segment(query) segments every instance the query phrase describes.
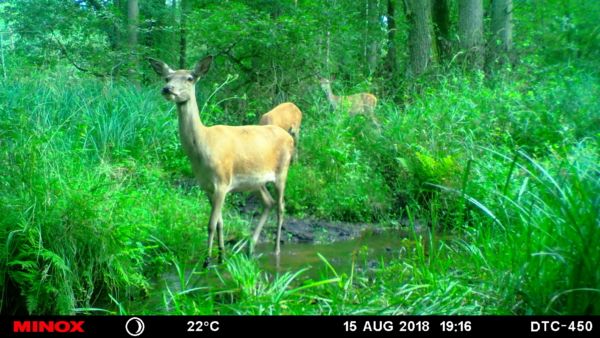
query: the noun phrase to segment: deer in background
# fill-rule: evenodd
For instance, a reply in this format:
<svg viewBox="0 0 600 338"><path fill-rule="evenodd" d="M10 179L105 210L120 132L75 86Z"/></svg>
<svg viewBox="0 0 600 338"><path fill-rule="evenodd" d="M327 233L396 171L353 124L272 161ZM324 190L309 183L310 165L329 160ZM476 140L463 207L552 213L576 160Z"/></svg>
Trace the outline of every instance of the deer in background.
<svg viewBox="0 0 600 338"><path fill-rule="evenodd" d="M289 132L292 136L294 140L295 150L293 158L297 160L297 153L299 136L302 119L302 113L298 107L293 103L287 102L279 105L261 116L259 123L261 125L275 125Z"/></svg>
<svg viewBox="0 0 600 338"><path fill-rule="evenodd" d="M259 191L264 208L252 237L251 249L258 240L261 230L275 201L274 201L266 187L266 183L274 183L277 196L277 236L275 246L275 254L279 256L281 235L284 212L284 194L290 161L294 151L294 141L291 135L279 127L271 125L261 126L229 126L219 125L208 127L203 124L200 117L195 94L195 84L208 70L212 62L212 57L208 56L197 63L193 70L173 70L164 62L150 58L149 61L154 70L165 79L166 83L161 92L166 99L175 103L177 108L180 140L202 190L207 194L211 205L211 211L208 226L208 251L204 266L208 266L211 260L215 229L218 234L219 262L223 259L224 249L222 209L227 194L232 191Z"/></svg>
<svg viewBox="0 0 600 338"><path fill-rule="evenodd" d="M331 87L331 80L322 77L320 80L321 87L324 91L330 104L331 104L334 110L342 109L347 111L352 116L359 114L364 115L371 119L376 126L379 127L379 123L375 117L374 112L377 103L377 99L373 94L367 93L360 93L347 96L337 96L333 94Z"/></svg>

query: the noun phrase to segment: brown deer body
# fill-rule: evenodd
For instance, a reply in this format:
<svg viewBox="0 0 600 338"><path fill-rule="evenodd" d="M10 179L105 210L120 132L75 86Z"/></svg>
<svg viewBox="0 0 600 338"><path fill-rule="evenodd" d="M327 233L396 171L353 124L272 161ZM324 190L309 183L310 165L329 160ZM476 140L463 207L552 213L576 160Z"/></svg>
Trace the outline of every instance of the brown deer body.
<svg viewBox="0 0 600 338"><path fill-rule="evenodd" d="M295 148L294 158L296 158L298 144L302 119L302 113L298 107L293 103L289 102L280 104L268 112L262 115L259 124L262 125L275 125L289 132L293 136Z"/></svg>
<svg viewBox="0 0 600 338"><path fill-rule="evenodd" d="M377 126L379 125L376 118L375 119L374 111L377 104L377 99L373 94L367 93L360 93L347 96L338 96L333 94L331 87L331 81L321 77L320 82L321 86L334 110L340 109L348 112L351 116L359 114L365 115L373 121Z"/></svg>
<svg viewBox="0 0 600 338"><path fill-rule="evenodd" d="M215 230L218 234L219 257L221 261L224 248L222 209L226 195L232 191L258 191L265 206L253 235L251 246L256 243L269 212L275 202L266 187L266 183L274 183L277 194L277 234L275 253L279 255L280 249L281 231L284 213L284 194L289 165L294 151L294 140L285 130L275 126L229 126L219 125L210 127L204 126L200 118L195 95L195 84L199 78L207 72L212 61L210 56L197 63L194 71L184 70L175 71L162 61L149 59L150 63L157 73L165 78L167 83L161 92L166 99L174 102L177 106L180 138L183 148L192 165L193 171L202 189L206 192L212 206L208 227L208 253L205 266L209 263L211 257Z"/></svg>

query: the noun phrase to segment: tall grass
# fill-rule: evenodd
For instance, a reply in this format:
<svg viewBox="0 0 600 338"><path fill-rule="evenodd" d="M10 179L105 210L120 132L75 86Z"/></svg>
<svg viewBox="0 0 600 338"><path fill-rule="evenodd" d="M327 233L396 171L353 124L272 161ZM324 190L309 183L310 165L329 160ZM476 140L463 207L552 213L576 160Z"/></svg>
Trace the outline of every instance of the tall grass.
<svg viewBox="0 0 600 338"><path fill-rule="evenodd" d="M521 151L514 159L517 167L509 178L512 189L499 195L498 208L506 209L505 222L507 229L503 230L505 241L491 245L494 255L489 254L489 260L497 265L499 271L504 271L504 282L509 284L507 299L513 299L518 313L575 314L599 313L600 295L600 275L597 270L600 257L599 209L600 167L598 163L597 143L592 140L579 144L563 156L552 155L542 164Z"/></svg>
<svg viewBox="0 0 600 338"><path fill-rule="evenodd" d="M150 239L150 235L163 232L158 226L168 226L178 235L169 239L193 244L177 236L202 237L197 234L199 229L193 226L182 228L182 223L197 224L206 207L197 196L182 196L163 178L166 174L155 167L135 164L132 156L150 156L150 145L159 143L156 138L176 140L176 136L168 134L162 126L170 121L152 101L145 99L149 92L135 93L123 86L63 82L58 84L46 81L5 84L2 93L8 93L2 105L2 150L0 160L6 173L1 179L0 228L2 235L2 282L3 296L2 311L38 313L71 313L75 307L91 307L98 299L109 295L118 298L142 295L148 291L148 268L162 256L155 254L159 249ZM157 160L168 157L166 151L152 156Z"/></svg>

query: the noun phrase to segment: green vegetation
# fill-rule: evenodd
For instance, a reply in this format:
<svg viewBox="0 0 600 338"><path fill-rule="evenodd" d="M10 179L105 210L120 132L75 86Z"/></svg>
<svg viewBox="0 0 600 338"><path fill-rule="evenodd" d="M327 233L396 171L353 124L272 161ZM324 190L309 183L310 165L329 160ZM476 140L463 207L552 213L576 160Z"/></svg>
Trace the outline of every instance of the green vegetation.
<svg viewBox="0 0 600 338"><path fill-rule="evenodd" d="M77 70L59 54L46 55L37 48L49 48L44 37L19 40L2 65L7 77L0 83L0 311L4 314L143 313L186 314L600 314L600 54L600 31L592 26L592 2L570 7L571 25L547 32L564 19L558 5L529 14L531 4L523 2L515 9L516 47L521 61L486 72L443 65L399 86L390 96L381 95L376 113L382 126L379 132L364 118L331 111L315 80L298 81L286 98L298 103L304 114L298 161L290 169L286 197L287 215L378 224L391 227L418 220L428 225L429 237L413 234L414 243L402 255L366 270L364 261L357 257L349 271L338 271L328 262L336 257L321 257L319 278L304 278L305 270L272 274L264 271L256 259L247 257L237 242L248 238L256 221L236 208L245 201L243 194L229 199L225 208L225 232L230 254L222 265L204 271L200 266L206 250L206 226L210 207L202 191L187 183L193 175L179 144L175 108L160 96L160 85L143 63L138 67L151 81L135 83L122 77L100 78ZM260 93L261 86L249 87L245 73L220 88L232 64L221 60L198 86L201 104L210 96L202 117L207 125L253 123L268 109L277 90ZM215 11L203 27L191 24L191 42L216 34L213 26L227 10L252 23L240 28L258 45L271 38L250 34L268 23L247 5L233 1L221 13L210 6L190 14L190 18ZM313 3L302 17L281 16L276 19L295 28L298 34L281 43L298 46L299 59L290 60L288 77L300 78L293 72L312 51L296 40L308 39L319 32L303 21L320 10ZM347 93L370 88L358 68L346 67ZM348 22L333 27L336 34L357 34ZM548 25L536 30L537 15L547 15ZM277 60L284 69L286 57L268 54L262 60ZM387 78L374 76L373 86L386 87ZM30 10L33 2L26 1L12 10ZM545 41L545 49L531 50L533 41ZM73 55L100 67L89 55ZM343 45L336 45L331 54L343 55ZM87 13L73 24L83 25L91 14ZM46 69L36 70L41 60L50 60ZM177 278L175 284L161 279L167 274ZM350 55L348 62L355 66L360 55ZM81 33L74 33L69 43L77 43ZM243 49L256 48L248 42Z"/></svg>

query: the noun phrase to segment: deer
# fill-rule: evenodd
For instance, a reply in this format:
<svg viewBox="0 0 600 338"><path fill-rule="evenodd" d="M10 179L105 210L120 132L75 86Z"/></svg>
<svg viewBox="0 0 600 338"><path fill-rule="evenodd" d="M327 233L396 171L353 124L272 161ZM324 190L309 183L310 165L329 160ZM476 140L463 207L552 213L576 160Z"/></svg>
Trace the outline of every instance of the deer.
<svg viewBox="0 0 600 338"><path fill-rule="evenodd" d="M195 176L202 190L207 194L211 207L208 225L208 248L204 268L208 267L211 261L215 231L218 235L219 263L223 262L224 249L222 208L228 192L243 191L258 191L264 208L251 238L250 251L258 241L262 228L275 201L265 186L269 183L274 183L277 201L277 233L275 247L275 255L279 258L282 225L284 214L284 195L289 166L294 150L294 141L291 135L281 128L273 125L265 125L229 126L223 125L205 126L202 122L195 95L195 85L209 70L214 58L210 55L197 62L192 70L174 70L163 61L151 58L147 59L157 74L165 79L166 83L161 91L162 96L175 104L177 109L179 134L182 147L190 162Z"/></svg>
<svg viewBox="0 0 600 338"><path fill-rule="evenodd" d="M302 118L302 112L294 103L288 102L280 104L268 112L262 115L259 122L260 125L273 125L278 126L289 132L294 139L295 149L293 160L297 160L297 151L300 129Z"/></svg>
<svg viewBox="0 0 600 338"><path fill-rule="evenodd" d="M324 78L320 78L320 83L321 87L325 93L329 102L334 110L342 109L347 111L350 116L360 115L364 115L372 120L375 125L379 128L379 124L374 114L374 111L377 103L377 99L373 94L367 93L360 93L347 96L340 96L334 95L331 86L331 80Z"/></svg>

